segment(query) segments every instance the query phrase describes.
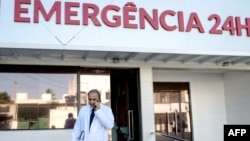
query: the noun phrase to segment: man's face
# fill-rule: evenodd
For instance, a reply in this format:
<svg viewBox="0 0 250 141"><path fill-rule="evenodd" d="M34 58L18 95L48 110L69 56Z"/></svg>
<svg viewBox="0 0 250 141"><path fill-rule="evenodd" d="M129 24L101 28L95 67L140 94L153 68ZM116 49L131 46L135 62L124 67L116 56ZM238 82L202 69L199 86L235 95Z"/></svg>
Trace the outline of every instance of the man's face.
<svg viewBox="0 0 250 141"><path fill-rule="evenodd" d="M88 98L89 104L93 107L95 107L95 103L99 101L98 94L94 92L93 92L89 94Z"/></svg>

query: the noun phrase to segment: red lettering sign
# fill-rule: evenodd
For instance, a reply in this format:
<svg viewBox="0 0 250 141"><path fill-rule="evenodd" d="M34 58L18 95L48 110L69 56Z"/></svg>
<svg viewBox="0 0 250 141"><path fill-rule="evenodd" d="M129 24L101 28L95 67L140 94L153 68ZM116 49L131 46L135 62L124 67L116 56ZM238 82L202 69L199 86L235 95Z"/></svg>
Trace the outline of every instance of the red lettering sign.
<svg viewBox="0 0 250 141"><path fill-rule="evenodd" d="M143 8L137 8L133 2L128 2L122 7L115 5L108 5L102 8L97 5L92 3L68 2L55 1L50 8L47 7L45 8L42 0L15 0L14 11L14 22L18 22L31 23L33 17L33 23L39 23L42 19L48 22L55 18L55 24L77 25L79 26L81 25L88 26L90 21L96 26L100 26L105 25L111 27L120 27L134 29L145 29L148 24L152 29L157 30L162 29L166 31L174 31L178 30L180 32L191 32L192 30L196 30L200 33L206 33L201 20L196 12L192 12L188 18L184 16L188 16L181 11L177 11L169 10L160 11L157 9L153 9L152 12L149 12ZM222 34L227 31L229 35L233 35L242 36L242 31L245 30L248 37L250 37L250 18L245 18L245 21L242 21L240 17L228 16L223 23L220 16L216 14L212 14L208 16L208 21L215 21L214 25L209 29L209 34ZM33 9L33 13L28 9ZM173 21L177 21L174 24ZM186 21L183 19L187 19ZM169 22L171 19L171 23Z"/></svg>

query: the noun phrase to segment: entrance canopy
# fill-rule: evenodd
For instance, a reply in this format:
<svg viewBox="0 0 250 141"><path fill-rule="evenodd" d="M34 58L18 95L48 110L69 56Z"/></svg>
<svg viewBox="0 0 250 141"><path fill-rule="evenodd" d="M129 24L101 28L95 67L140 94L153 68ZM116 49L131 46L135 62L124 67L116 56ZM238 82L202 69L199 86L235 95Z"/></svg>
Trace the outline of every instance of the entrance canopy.
<svg viewBox="0 0 250 141"><path fill-rule="evenodd" d="M90 63L107 64L109 63L113 65L121 64L142 65L146 65L148 64L154 67L160 67L164 68L168 67L173 68L210 68L221 68L228 69L232 68L239 69L249 69L248 66L250 62L250 56L234 56L222 55L184 54L157 53L130 52L106 51L95 51L63 50L41 49L30 49L4 48L0 48L0 64L13 64L11 63L20 64L35 64L44 63L50 64L54 62L54 65L60 65L58 64L69 65L74 65L79 64L76 66L82 65L82 63Z"/></svg>

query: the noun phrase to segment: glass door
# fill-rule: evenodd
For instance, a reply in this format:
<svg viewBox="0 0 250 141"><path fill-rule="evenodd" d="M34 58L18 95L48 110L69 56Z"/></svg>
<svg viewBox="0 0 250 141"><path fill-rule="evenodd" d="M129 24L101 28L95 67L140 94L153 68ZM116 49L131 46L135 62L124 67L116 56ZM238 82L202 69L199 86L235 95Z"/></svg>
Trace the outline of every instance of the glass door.
<svg viewBox="0 0 250 141"><path fill-rule="evenodd" d="M140 141L140 132L139 115L140 111L139 102L139 70L137 69L111 69L110 71L111 83L111 104L113 112L114 112L116 125L116 134L113 135L113 141Z"/></svg>
<svg viewBox="0 0 250 141"><path fill-rule="evenodd" d="M115 119L115 126L109 133L109 141L140 141L139 110L139 69L121 69L99 68L82 68L80 74L80 106L87 105L87 92L91 89L95 88L101 91L101 102L106 105L111 106Z"/></svg>
<svg viewBox="0 0 250 141"><path fill-rule="evenodd" d="M187 83L169 83L155 82L154 85L154 98L155 120L155 126L156 132L160 132L161 133L166 134L171 137L189 140L191 141L192 139L191 129L190 110L189 106L190 108L189 84ZM157 137L157 141L166 140L166 138L163 139L162 137ZM173 141L176 139L172 139L170 138L166 141Z"/></svg>

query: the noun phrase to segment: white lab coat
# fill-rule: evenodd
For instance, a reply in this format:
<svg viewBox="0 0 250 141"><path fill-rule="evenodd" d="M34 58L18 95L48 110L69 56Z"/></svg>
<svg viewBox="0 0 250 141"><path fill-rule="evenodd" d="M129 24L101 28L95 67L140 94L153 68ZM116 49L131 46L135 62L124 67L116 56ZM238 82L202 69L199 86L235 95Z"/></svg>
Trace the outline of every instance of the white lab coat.
<svg viewBox="0 0 250 141"><path fill-rule="evenodd" d="M114 117L111 108L105 105L101 104L100 105L100 109L96 110L95 112L95 116L92 122L90 129L89 128L89 123L91 111L92 107L89 105L87 105L81 108L81 111L80 109L74 128L72 134L72 141L108 141L108 132L114 125Z"/></svg>

